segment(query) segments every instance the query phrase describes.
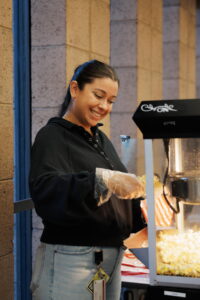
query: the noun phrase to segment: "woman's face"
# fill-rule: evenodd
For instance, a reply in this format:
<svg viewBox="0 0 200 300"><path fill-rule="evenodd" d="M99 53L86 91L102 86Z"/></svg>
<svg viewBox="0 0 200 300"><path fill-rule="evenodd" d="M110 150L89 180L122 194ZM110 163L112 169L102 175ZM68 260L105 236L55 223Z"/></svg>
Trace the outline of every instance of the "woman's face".
<svg viewBox="0 0 200 300"><path fill-rule="evenodd" d="M96 125L112 110L112 106L116 99L118 91L118 83L109 78L96 78L92 83L86 84L82 90L80 90L76 81L72 81L70 84L70 90L72 98L72 103L70 111L70 120L76 124L83 126L89 132L91 127Z"/></svg>

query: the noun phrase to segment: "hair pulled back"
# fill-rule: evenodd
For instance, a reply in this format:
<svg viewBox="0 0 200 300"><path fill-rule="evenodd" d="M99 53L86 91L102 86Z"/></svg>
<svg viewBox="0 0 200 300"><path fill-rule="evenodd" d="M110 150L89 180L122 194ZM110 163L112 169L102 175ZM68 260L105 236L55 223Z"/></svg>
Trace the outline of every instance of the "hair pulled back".
<svg viewBox="0 0 200 300"><path fill-rule="evenodd" d="M91 83L97 78L109 78L119 83L119 79L114 69L109 65L100 61L96 60L92 60L84 63L78 66L75 70L70 82L74 80L76 80L78 84L79 89L83 91L85 84ZM67 91L64 101L61 106L59 114L60 118L64 115L67 110L68 107L71 100L70 88L69 84Z"/></svg>

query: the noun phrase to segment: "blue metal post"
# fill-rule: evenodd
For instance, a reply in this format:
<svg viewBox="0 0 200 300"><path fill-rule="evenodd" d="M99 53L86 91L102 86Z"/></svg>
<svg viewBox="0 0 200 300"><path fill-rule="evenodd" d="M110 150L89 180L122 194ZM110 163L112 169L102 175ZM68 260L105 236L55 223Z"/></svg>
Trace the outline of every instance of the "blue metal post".
<svg viewBox="0 0 200 300"><path fill-rule="evenodd" d="M29 197L28 180L28 175L30 160L31 130L31 86L30 81L31 77L30 66L30 4L29 0L13 0L13 20L14 52L14 115L15 141L15 172L14 176L15 180L15 202ZM31 250L32 245L31 211L25 211L15 215L15 295L15 299L20 300L30 300L31 296L29 288L31 276L32 256Z"/></svg>

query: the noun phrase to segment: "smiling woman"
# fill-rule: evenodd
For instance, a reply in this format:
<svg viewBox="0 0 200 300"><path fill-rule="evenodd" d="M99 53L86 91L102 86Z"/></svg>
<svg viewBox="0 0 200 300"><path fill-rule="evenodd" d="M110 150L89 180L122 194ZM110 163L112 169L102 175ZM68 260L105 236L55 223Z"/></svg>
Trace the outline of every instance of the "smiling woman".
<svg viewBox="0 0 200 300"><path fill-rule="evenodd" d="M73 123L81 126L92 135L91 127L96 126L98 122L102 120L112 109L112 105L117 97L118 87L118 82L115 81L109 78L95 78L92 83L85 84L84 88L81 90L79 87L78 82L74 80L70 82L70 86L71 100L69 106L66 113L64 114L63 118Z"/></svg>
<svg viewBox="0 0 200 300"><path fill-rule="evenodd" d="M106 86L103 83L99 82L100 86L96 85L92 86L92 92L96 97L97 99L101 99L105 97L107 92L109 92L110 87L109 86L110 84L114 84L114 89L116 88L111 95L111 101L115 99L117 95L119 83L118 77L115 71L111 66L96 60L93 60L86 62L76 68L73 76L69 85L66 96L61 108L59 116L62 117L66 112L71 102L73 95L71 95L72 87L78 88L79 91L82 91L86 85L91 84L98 79L104 79ZM108 88L106 84L108 80ZM75 80L76 84L73 83ZM104 89L109 89L107 90Z"/></svg>
<svg viewBox="0 0 200 300"><path fill-rule="evenodd" d="M99 61L94 60L85 63L77 68L70 82L65 100L60 113L60 117L51 118L46 125L38 133L32 148L30 178L30 190L37 214L43 219L44 228L41 238L42 243L38 249L31 287L34 299L68 299L75 300L79 299L86 300L93 299L93 278L100 279L103 273L106 281L106 299L120 300L121 276L120 270L124 247L123 242L131 233L141 230L145 225L141 217L140 201L132 198L137 198L144 194L143 186L136 177L129 174L119 158L110 140L99 128L99 123L111 110L117 96L119 83L116 73L112 67ZM127 185L127 181L131 179L131 185Z"/></svg>

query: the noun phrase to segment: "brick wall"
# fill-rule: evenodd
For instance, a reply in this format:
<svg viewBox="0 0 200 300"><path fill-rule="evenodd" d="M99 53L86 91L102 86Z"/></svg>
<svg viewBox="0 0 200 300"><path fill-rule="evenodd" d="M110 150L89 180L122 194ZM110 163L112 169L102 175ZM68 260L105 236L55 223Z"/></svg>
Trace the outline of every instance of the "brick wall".
<svg viewBox="0 0 200 300"><path fill-rule="evenodd" d="M74 68L80 64L88 60L94 59L98 59L105 62L109 63L110 51L110 0L78 0L74 1L70 0L67 0L67 14L66 18L67 22L66 31L66 40L67 44L66 59L66 70L67 84L72 76ZM109 116L103 121L104 125L101 129L105 131L109 136L110 130Z"/></svg>

